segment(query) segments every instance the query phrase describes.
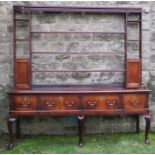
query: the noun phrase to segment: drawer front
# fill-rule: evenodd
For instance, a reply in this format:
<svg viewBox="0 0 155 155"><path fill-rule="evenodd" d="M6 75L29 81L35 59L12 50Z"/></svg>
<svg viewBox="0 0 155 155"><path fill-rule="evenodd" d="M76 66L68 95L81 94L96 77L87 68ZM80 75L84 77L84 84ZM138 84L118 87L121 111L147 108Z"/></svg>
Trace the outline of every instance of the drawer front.
<svg viewBox="0 0 155 155"><path fill-rule="evenodd" d="M68 96L62 96L62 100L61 109L66 110L78 110L80 105L80 97L74 96L70 96L72 95Z"/></svg>
<svg viewBox="0 0 155 155"><path fill-rule="evenodd" d="M103 108L107 110L110 109L121 109L122 108L121 97L116 95L107 95L103 97Z"/></svg>
<svg viewBox="0 0 155 155"><path fill-rule="evenodd" d="M117 96L113 95L92 95L88 96L84 96L82 100L83 104L85 109L90 109L105 110L115 109L119 109L123 106L121 106L121 102L120 97L116 95Z"/></svg>
<svg viewBox="0 0 155 155"><path fill-rule="evenodd" d="M127 94L129 95L124 95L124 108L127 109L140 109L148 107L147 106L147 95L143 94L145 95L139 94Z"/></svg>
<svg viewBox="0 0 155 155"><path fill-rule="evenodd" d="M37 98L34 96L29 95L31 96L27 95L28 96L23 95L25 96L21 95L23 96L14 96L13 101L15 102L13 102L15 110L20 111L32 111L37 109Z"/></svg>
<svg viewBox="0 0 155 155"><path fill-rule="evenodd" d="M91 95L89 96L84 96L82 97L82 101L84 109L101 109L102 105L102 96L95 95Z"/></svg>
<svg viewBox="0 0 155 155"><path fill-rule="evenodd" d="M41 96L40 101L40 106L41 110L59 110L60 108L60 98L58 96L54 96L51 95L47 96Z"/></svg>

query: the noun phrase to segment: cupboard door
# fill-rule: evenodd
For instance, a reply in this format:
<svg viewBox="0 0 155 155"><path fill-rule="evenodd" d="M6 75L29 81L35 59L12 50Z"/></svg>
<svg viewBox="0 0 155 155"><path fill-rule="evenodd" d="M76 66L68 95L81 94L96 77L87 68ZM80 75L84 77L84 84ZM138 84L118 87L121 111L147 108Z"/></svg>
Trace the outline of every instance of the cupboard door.
<svg viewBox="0 0 155 155"><path fill-rule="evenodd" d="M29 59L16 59L15 66L15 88L20 89L29 89L31 86L30 87L31 83L30 85L31 81L30 80L31 76L30 71L30 64Z"/></svg>
<svg viewBox="0 0 155 155"><path fill-rule="evenodd" d="M141 72L140 68L141 70L140 60L138 59L129 59L131 60L127 60L126 69L126 88L137 88L141 86Z"/></svg>

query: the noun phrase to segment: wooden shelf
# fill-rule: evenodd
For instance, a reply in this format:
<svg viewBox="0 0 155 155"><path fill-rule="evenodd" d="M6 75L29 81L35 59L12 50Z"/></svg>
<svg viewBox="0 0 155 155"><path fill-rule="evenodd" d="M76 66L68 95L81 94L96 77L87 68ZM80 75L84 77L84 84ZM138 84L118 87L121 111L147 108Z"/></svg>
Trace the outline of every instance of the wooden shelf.
<svg viewBox="0 0 155 155"><path fill-rule="evenodd" d="M24 11L25 12L30 12L41 13L45 12L52 13L52 12L57 13L66 13L64 12L69 13L120 13L118 14L123 13L134 13L138 14L142 12L142 9L141 8L127 7L129 8L117 7L118 8L110 7L87 7L71 6L66 6L68 7L61 6L57 7L59 6L42 6L44 7L36 6L24 6L14 5L14 11L20 12Z"/></svg>
<svg viewBox="0 0 155 155"><path fill-rule="evenodd" d="M28 19L15 19L15 21L24 22L28 22L30 20Z"/></svg>
<svg viewBox="0 0 155 155"><path fill-rule="evenodd" d="M138 22L142 22L142 20L129 20L126 22L132 22L130 23Z"/></svg>
<svg viewBox="0 0 155 155"><path fill-rule="evenodd" d="M107 34L115 34L122 35L126 33L124 32L83 32L79 31L81 32L73 31L67 31L69 32L63 31L54 31L56 32L52 31L54 32L49 31L51 32L45 31L41 31L43 32L37 31L31 31L31 33L41 33L54 34L104 34L102 35Z"/></svg>
<svg viewBox="0 0 155 155"><path fill-rule="evenodd" d="M112 70L32 70L32 72L125 72L125 69L114 69Z"/></svg>
<svg viewBox="0 0 155 155"><path fill-rule="evenodd" d="M137 42L140 42L142 40L131 39L126 41L131 42L135 42L133 41Z"/></svg>
<svg viewBox="0 0 155 155"><path fill-rule="evenodd" d="M76 54L75 55L77 54L82 55L80 54L89 55L98 55L96 54L105 55L115 55L124 54L124 52L32 52L32 54L39 54L37 55L42 54L74 54L72 55Z"/></svg>
<svg viewBox="0 0 155 155"><path fill-rule="evenodd" d="M24 42L25 41L29 41L29 39L15 39L15 41L20 41Z"/></svg>

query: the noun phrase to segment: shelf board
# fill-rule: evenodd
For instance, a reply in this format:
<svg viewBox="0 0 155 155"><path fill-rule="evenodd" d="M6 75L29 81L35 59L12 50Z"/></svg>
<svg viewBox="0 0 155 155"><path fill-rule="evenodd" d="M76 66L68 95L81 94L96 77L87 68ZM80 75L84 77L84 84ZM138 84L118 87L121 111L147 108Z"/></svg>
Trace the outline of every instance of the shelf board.
<svg viewBox="0 0 155 155"><path fill-rule="evenodd" d="M112 69L110 70L32 70L32 72L125 72L125 69Z"/></svg>
<svg viewBox="0 0 155 155"><path fill-rule="evenodd" d="M143 12L141 8L127 7L128 8L122 7L89 7L73 6L64 6L66 7L62 6L29 6L15 5L13 9L18 12L18 11L21 12L23 11L28 12L33 12L38 13L49 12L47 13L51 12L58 13L58 12L63 13L65 12L70 13L68 12L75 13L83 13L81 12L88 13L137 13L135 14Z"/></svg>
<svg viewBox="0 0 155 155"><path fill-rule="evenodd" d="M124 54L124 52L32 52L32 54L74 54L77 55L75 54L79 55L77 54L82 55L84 54L85 55L94 55L98 54L103 55L115 55Z"/></svg>
<svg viewBox="0 0 155 155"><path fill-rule="evenodd" d="M51 32L45 31L41 31L43 32L37 31L31 31L31 33L41 33L54 34L119 34L117 35L121 34L125 34L125 32L84 32L70 31L67 32L63 31L54 31L56 32L52 31Z"/></svg>
<svg viewBox="0 0 155 155"><path fill-rule="evenodd" d="M28 19L15 19L15 21L24 22L28 22L30 20Z"/></svg>
<svg viewBox="0 0 155 155"><path fill-rule="evenodd" d="M142 22L142 20L127 20L127 22Z"/></svg>
<svg viewBox="0 0 155 155"><path fill-rule="evenodd" d="M28 39L15 39L15 41L24 41L22 42L27 41L31 41Z"/></svg>
<svg viewBox="0 0 155 155"><path fill-rule="evenodd" d="M140 42L142 40L131 39L126 41L131 42L137 41L135 42Z"/></svg>

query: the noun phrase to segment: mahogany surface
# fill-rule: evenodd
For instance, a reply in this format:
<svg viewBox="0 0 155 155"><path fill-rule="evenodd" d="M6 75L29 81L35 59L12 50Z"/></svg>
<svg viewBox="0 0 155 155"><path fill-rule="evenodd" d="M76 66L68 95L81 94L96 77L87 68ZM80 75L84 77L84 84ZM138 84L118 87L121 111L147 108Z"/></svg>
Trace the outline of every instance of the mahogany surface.
<svg viewBox="0 0 155 155"><path fill-rule="evenodd" d="M136 122L136 132L139 133L139 115L144 115L146 123L145 132L145 143L149 143L148 137L151 121L149 110L149 104L148 102L150 90L143 88L142 83L142 19L142 8L124 8L80 7L64 7L42 6L44 7L36 6L14 6L13 11L13 28L14 62L14 89L9 92L10 100L10 109L8 119L9 142L8 148L13 148L13 122L17 120L16 127L16 133L17 137L20 137L20 117L43 116L66 116L70 115L77 116L78 127L79 131L79 146L83 146L84 120L85 116L117 116L115 115L124 116L135 116ZM101 34L120 34L124 35L124 41L125 65L124 69L98 70L81 70L79 72L123 72L125 76L123 84L99 85L101 84L95 85L32 85L32 72L61 72L61 70L32 70L32 54L42 54L42 52L32 51L32 33L56 33L69 34L73 33L78 34L94 33ZM31 27L32 17L31 18L32 13L44 13L42 12L51 13L71 13L69 12L78 13L112 13L124 15L124 32L53 32L48 32L32 31ZM29 41L29 49L30 57L26 59L22 59L16 58L16 40L21 41ZM16 39L16 22L22 22L20 21L28 22L29 32L29 39ZM127 41L139 41L139 58L133 59L128 59L127 54ZM127 24L130 22L134 22L139 23L139 40L133 40L135 39L128 40L127 31ZM16 19L16 12L23 12L28 13L29 19ZM129 20L127 16L131 14L139 15L139 20ZM103 52L103 54L118 55L120 52ZM79 70L66 70L64 72L78 72ZM71 53L74 54L80 54L76 51ZM83 54L89 54L87 51ZM45 52L46 54L50 54L50 52ZM97 52L94 54L102 54Z"/></svg>

